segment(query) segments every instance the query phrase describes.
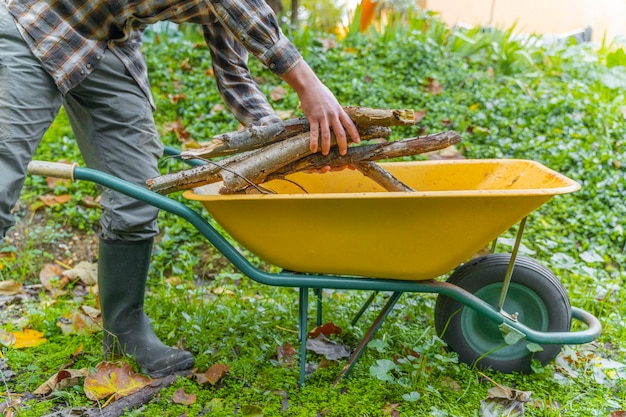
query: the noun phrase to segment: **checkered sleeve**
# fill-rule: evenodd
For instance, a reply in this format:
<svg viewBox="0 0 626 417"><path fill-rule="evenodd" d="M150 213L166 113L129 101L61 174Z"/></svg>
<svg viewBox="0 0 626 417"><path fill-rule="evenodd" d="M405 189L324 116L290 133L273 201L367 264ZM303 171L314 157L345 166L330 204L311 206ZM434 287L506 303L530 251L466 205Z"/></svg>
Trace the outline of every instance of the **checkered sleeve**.
<svg viewBox="0 0 626 417"><path fill-rule="evenodd" d="M231 33L218 22L204 27L204 35L211 52L212 63L218 88L225 103L238 120L245 125L258 122L261 118L265 122L280 121L267 99L251 76L247 63L248 53L245 47L235 39Z"/></svg>

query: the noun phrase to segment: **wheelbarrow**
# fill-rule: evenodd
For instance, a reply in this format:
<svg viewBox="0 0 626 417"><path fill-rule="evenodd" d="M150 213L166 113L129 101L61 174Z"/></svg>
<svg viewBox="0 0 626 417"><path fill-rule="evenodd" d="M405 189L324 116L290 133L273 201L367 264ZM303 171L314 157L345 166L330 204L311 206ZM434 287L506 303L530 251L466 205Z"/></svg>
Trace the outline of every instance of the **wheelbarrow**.
<svg viewBox="0 0 626 417"><path fill-rule="evenodd" d="M590 313L570 305L567 292L553 273L533 259L518 255L527 216L554 196L579 190L578 183L534 161L514 159L485 159L480 160L424 161L381 163L385 169L413 188L416 192L388 192L357 171L345 170L323 174L297 173L262 185L273 193L219 195L220 184L212 184L184 192L184 198L202 203L209 215L239 244L265 261L279 267L281 272L266 272L256 267L202 215L185 204L96 170L57 163L34 161L28 166L30 174L90 181L122 193L184 218L246 276L264 285L299 288L300 385L305 381L307 326L309 310L309 291L313 289L317 299L317 325L322 324L322 290L327 289L372 291L371 295L353 321L354 325L381 291L390 293L386 302L339 374L336 382L351 372L369 342L404 293L438 293L434 311L436 333L461 360L469 365L505 372L530 372L533 359L545 365L557 356L562 345L584 344L595 340L601 333L600 321ZM477 258L472 257L518 223L517 235L510 254L493 253ZM581 330L572 331L572 320L582 322ZM167 148L166 153L176 155L175 149Z"/></svg>

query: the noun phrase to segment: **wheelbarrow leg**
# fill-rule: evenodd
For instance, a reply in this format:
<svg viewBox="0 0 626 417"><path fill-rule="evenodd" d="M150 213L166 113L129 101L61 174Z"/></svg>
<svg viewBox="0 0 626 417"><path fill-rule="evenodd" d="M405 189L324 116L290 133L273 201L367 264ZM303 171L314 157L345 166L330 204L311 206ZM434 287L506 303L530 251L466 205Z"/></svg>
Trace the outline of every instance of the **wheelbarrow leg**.
<svg viewBox="0 0 626 417"><path fill-rule="evenodd" d="M316 297L317 303L317 309L316 326L321 326L322 324L323 319L322 315L323 315L322 309L323 307L323 289L317 288L314 291Z"/></svg>
<svg viewBox="0 0 626 417"><path fill-rule="evenodd" d="M379 291L373 291L372 293L358 312L351 322L351 326L355 326L356 324L365 312L369 307L377 295Z"/></svg>
<svg viewBox="0 0 626 417"><path fill-rule="evenodd" d="M299 288L299 331L300 353L300 387L304 386L304 382L306 369L306 350L307 332L308 310L308 294L309 288Z"/></svg>
<svg viewBox="0 0 626 417"><path fill-rule="evenodd" d="M377 317L359 344L342 370L339 374L334 382L335 387L343 377L348 375L362 354L368 343L373 337L380 327L399 299L403 292L394 292Z"/></svg>

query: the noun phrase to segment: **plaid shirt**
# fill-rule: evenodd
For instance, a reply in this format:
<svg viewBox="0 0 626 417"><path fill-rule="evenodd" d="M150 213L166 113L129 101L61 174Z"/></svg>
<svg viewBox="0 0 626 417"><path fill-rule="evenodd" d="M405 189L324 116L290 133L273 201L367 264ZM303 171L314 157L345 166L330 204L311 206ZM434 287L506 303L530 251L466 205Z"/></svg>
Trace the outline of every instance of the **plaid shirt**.
<svg viewBox="0 0 626 417"><path fill-rule="evenodd" d="M30 49L54 80L61 93L65 94L80 83L100 64L107 48L120 59L153 105L145 60L141 51L141 37L146 25L160 21L187 22L202 25L211 56L218 87L225 102L237 118L244 124L252 123L274 113L266 98L252 79L247 66L248 51L278 75L288 72L302 57L282 32L272 11L263 0L77 0L0 0L5 1Z"/></svg>

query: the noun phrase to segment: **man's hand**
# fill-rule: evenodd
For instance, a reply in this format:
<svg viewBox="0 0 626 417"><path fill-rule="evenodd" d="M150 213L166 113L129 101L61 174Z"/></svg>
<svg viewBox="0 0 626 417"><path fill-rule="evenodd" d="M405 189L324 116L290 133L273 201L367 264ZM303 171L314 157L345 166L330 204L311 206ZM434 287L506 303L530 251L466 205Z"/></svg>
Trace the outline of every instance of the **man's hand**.
<svg viewBox="0 0 626 417"><path fill-rule="evenodd" d="M321 151L323 155L328 155L331 144L331 128L334 135L341 155L346 155L349 137L355 143L360 143L360 138L357 129L353 122L343 109L333 94L319 79L303 59L288 72L281 77L296 91L300 99L302 109L310 123L310 148L312 152L317 152L321 141Z"/></svg>

